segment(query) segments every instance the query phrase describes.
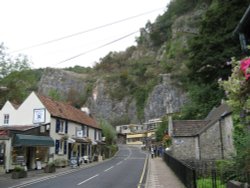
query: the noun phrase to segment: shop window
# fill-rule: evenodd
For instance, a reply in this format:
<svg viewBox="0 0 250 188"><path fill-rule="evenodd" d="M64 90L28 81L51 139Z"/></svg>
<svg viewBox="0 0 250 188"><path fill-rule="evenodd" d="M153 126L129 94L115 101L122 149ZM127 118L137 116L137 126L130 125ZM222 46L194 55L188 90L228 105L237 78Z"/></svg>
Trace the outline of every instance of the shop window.
<svg viewBox="0 0 250 188"><path fill-rule="evenodd" d="M36 147L36 154L35 158L36 156L36 161L48 162L48 152L49 148L47 147Z"/></svg>
<svg viewBox="0 0 250 188"><path fill-rule="evenodd" d="M9 114L4 114L4 124L7 125L9 124Z"/></svg>
<svg viewBox="0 0 250 188"><path fill-rule="evenodd" d="M55 153L58 154L67 154L67 141L63 140L65 141L61 140L56 140L55 143Z"/></svg>
<svg viewBox="0 0 250 188"><path fill-rule="evenodd" d="M25 149L22 147L13 147L12 154L12 161L14 164L18 164L18 162L19 164L18 157L23 156L25 156Z"/></svg>

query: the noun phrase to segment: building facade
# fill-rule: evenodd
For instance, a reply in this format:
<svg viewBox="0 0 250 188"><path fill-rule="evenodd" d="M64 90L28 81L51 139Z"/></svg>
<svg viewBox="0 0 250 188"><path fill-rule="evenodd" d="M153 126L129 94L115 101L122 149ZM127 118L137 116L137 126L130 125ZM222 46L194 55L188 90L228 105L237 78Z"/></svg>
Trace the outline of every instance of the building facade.
<svg viewBox="0 0 250 188"><path fill-rule="evenodd" d="M228 105L222 104L217 108L213 109L209 114L204 120L183 120L175 121L169 120L169 133L172 139L172 145L170 151L174 157L183 160L188 160L192 161L197 160L209 160L226 159L231 157L235 152L232 135L233 133L233 123L231 113L232 113Z"/></svg>
<svg viewBox="0 0 250 188"><path fill-rule="evenodd" d="M102 140L101 129L93 117L82 111L66 103L55 101L50 98L32 92L18 108L15 108L8 100L0 112L0 132L0 142L2 150L0 150L3 156L4 154L2 165L0 163L0 168L7 172L12 169L13 169L16 164L21 162L29 169L36 169L44 167L49 162L56 162L56 165L61 166L67 165L72 157L79 159L78 161L84 161L81 159L93 160L95 155L101 155L99 144L103 144ZM14 153L16 153L17 158L14 157Z"/></svg>

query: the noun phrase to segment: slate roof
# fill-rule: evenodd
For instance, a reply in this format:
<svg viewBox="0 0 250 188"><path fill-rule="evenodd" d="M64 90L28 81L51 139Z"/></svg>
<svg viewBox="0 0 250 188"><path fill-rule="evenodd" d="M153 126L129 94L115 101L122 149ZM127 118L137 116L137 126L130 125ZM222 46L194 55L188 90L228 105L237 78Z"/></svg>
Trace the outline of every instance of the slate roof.
<svg viewBox="0 0 250 188"><path fill-rule="evenodd" d="M219 107L212 109L214 110L211 110L207 117L204 119L207 121L215 121L219 119L221 118L219 117L225 116L231 114L232 111L228 105L224 103L225 104L221 104Z"/></svg>
<svg viewBox="0 0 250 188"><path fill-rule="evenodd" d="M181 136L179 137L185 136L183 137L189 136L193 136L197 135L200 130L207 125L207 121L201 120L176 120L174 121L173 122L173 136Z"/></svg>
<svg viewBox="0 0 250 188"><path fill-rule="evenodd" d="M207 117L203 120L174 120L173 123L173 136L181 137L184 136L193 136L197 135L201 133L211 126L222 117L224 117L232 113L231 109L230 108L226 103L222 104L218 107L211 110Z"/></svg>
<svg viewBox="0 0 250 188"><path fill-rule="evenodd" d="M12 125L10 126L0 126L0 130L7 130L22 131L26 131L34 128L38 126L30 125Z"/></svg>
<svg viewBox="0 0 250 188"><path fill-rule="evenodd" d="M95 120L95 119L89 116L84 112L66 103L55 101L48 97L38 94L36 94L40 100L52 116L61 118L69 120L75 122L95 128L100 129L102 129L100 127Z"/></svg>

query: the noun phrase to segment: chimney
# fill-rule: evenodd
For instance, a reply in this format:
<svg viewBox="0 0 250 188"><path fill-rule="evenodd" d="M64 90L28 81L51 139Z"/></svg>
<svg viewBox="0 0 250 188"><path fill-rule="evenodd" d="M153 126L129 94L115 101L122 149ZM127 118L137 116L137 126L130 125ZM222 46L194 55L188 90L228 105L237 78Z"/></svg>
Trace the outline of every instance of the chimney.
<svg viewBox="0 0 250 188"><path fill-rule="evenodd" d="M173 124L172 117L173 116L169 115L168 120L168 132L169 136L172 136L173 134Z"/></svg>
<svg viewBox="0 0 250 188"><path fill-rule="evenodd" d="M88 116L90 115L90 111L88 107L83 107L82 106L81 111L85 112Z"/></svg>

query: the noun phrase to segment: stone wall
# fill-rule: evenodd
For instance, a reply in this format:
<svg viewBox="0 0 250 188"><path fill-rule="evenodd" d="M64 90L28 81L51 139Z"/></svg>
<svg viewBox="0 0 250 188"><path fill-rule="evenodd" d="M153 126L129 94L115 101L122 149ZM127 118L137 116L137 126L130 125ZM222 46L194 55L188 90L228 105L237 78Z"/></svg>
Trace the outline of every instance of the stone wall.
<svg viewBox="0 0 250 188"><path fill-rule="evenodd" d="M221 123L222 123L222 138L223 142L224 156L226 158L231 158L234 153L235 155L235 149L233 143L233 121L231 116L227 116Z"/></svg>
<svg viewBox="0 0 250 188"><path fill-rule="evenodd" d="M196 137L174 137L172 141L171 152L174 157L179 159L182 160L194 160L196 157L196 153L195 142Z"/></svg>
<svg viewBox="0 0 250 188"><path fill-rule="evenodd" d="M222 158L221 145L220 134L219 121L216 122L216 123L203 132L200 136L200 146L201 160L205 160L220 159Z"/></svg>
<svg viewBox="0 0 250 188"><path fill-rule="evenodd" d="M232 134L233 132L233 124L231 116L227 116L225 119L221 119L216 122L210 127L200 135L200 141L201 159L204 160L218 159L227 158L231 158L235 151L234 149L233 142Z"/></svg>

